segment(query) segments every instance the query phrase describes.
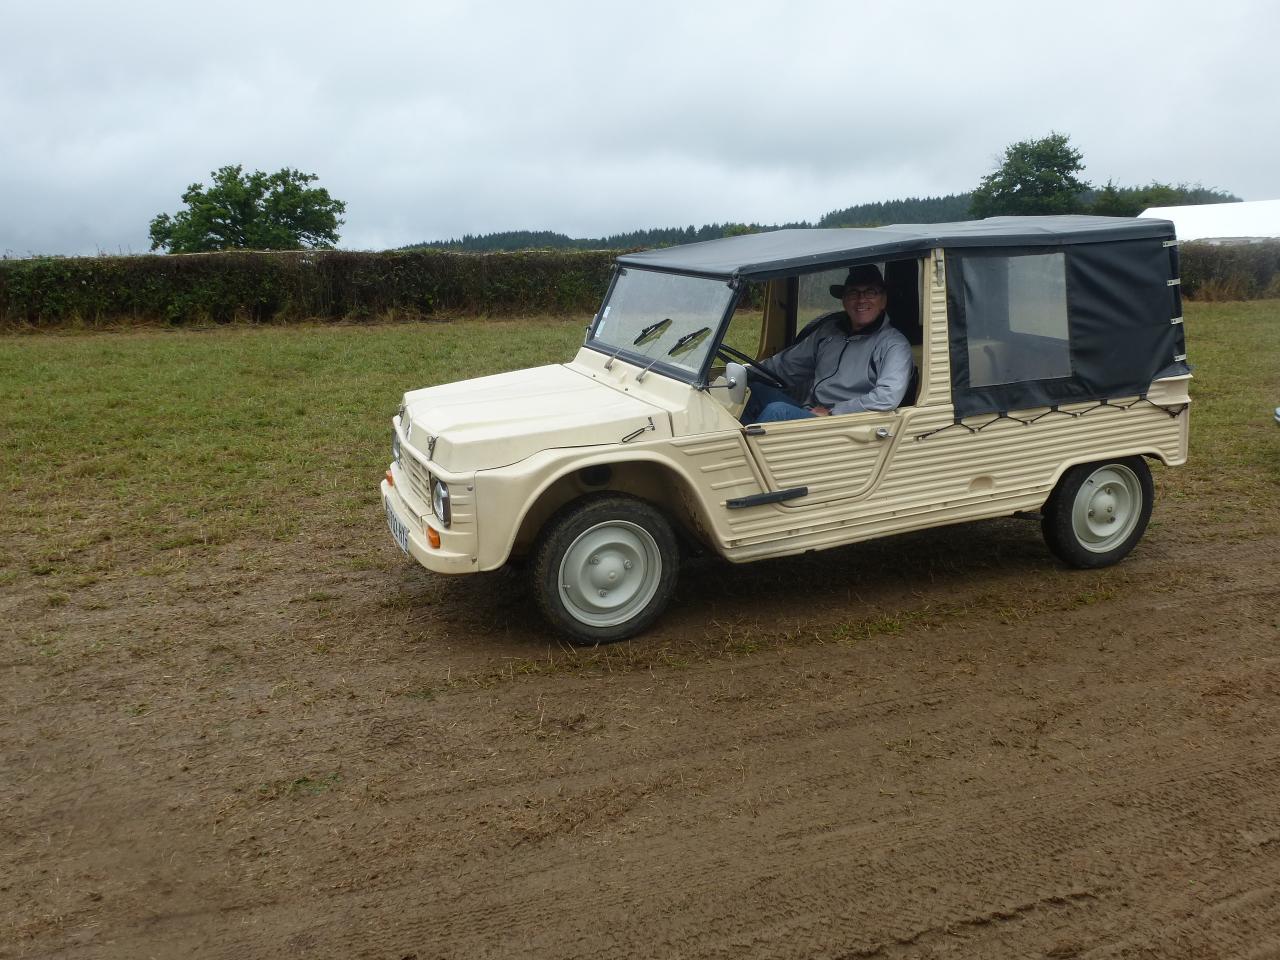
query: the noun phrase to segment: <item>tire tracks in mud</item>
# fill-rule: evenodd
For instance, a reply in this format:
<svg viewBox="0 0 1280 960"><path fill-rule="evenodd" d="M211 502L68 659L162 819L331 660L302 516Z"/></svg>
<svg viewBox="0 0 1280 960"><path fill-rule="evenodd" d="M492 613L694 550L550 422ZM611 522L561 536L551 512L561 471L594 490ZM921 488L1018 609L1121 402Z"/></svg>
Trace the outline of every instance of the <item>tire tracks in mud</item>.
<svg viewBox="0 0 1280 960"><path fill-rule="evenodd" d="M865 826L825 823L782 834L776 822L768 829L725 821L711 831L692 823L672 835L659 830L645 836L646 850L621 842L599 848L608 864L563 845L517 850L498 879L484 862L437 870L428 865L390 881L318 898L304 927L321 956L486 956L626 956L659 955L792 957L909 955L926 944L986 943L982 956L1026 956L1001 950L999 940L1016 928L1020 949L1060 947L1062 919L1092 932L1078 942L1082 955L1121 955L1127 945L1201 937L1208 917L1222 915L1219 944L1241 946L1262 921L1230 928L1230 918L1275 906L1275 879L1280 873L1280 737L1271 738L1264 761L1216 752L1182 768L1117 771L1114 779L1043 811L1024 793L951 802L946 811ZM288 930L299 905L284 902L253 911L253 927ZM371 931L351 931L347 919L373 902L400 904ZM242 957L254 940L221 943L209 956ZM1194 894L1170 888L1162 881L1172 876L1195 881ZM1200 911L1171 929L1169 909Z"/></svg>
<svg viewBox="0 0 1280 960"><path fill-rule="evenodd" d="M491 859L429 858L433 838L418 834L418 869L386 871L342 896L319 898L330 907L319 912L344 919L310 928L311 942L331 944L330 956L385 955L413 947L426 956L545 955L851 956L910 955L928 945L991 941L982 955L1001 955L998 941L1016 931L1019 942L1045 937L1046 950L1081 940L1051 940L1064 917L1087 928L1098 913L1129 915L1132 942L1148 942L1164 928L1125 906L1175 868L1191 868L1210 889L1215 880L1203 866L1224 860L1219 876L1241 875L1262 854L1273 869L1280 867L1280 850L1264 839L1277 832L1280 739L1232 749L1215 746L1173 766L1159 758L1115 768L1048 813L1037 810L1037 792L1059 797L1072 786L1029 777L1013 795L990 784L924 814L918 809L874 809L875 822L839 820L842 785L857 774L857 763L806 782L804 792L755 815L771 824L765 831L741 814L721 818L710 838L706 823L694 816L663 816L662 834L640 825L638 835L601 841L601 851L644 843L644 855L619 868L563 844L569 836L548 835L536 844L517 843L502 858L501 878L496 880ZM388 919L374 941L342 935L352 910L397 901L414 920ZM796 771L811 768L824 747L806 722L781 739ZM288 926L288 906L268 907L254 924L274 929ZM832 724L820 739L841 739L849 730ZM1229 838L1248 834L1265 842L1232 844ZM1160 917L1163 898L1153 896L1149 916ZM1106 936L1096 935L1089 950L1107 948ZM234 956L247 942L218 955ZM776 773L790 782L794 769ZM817 810L825 819L806 824Z"/></svg>
<svg viewBox="0 0 1280 960"><path fill-rule="evenodd" d="M34 776L22 782L23 802L4 816L33 904L50 900L48 926L33 925L13 955L132 956L184 951L215 957L757 956L806 957L1239 955L1274 948L1280 866L1280 665L1275 644L1280 604L1258 561L1274 543L1208 545L1184 559L1202 572L1147 594L1138 584L1156 568L1137 563L1111 593L1105 578L1062 575L1060 594L1045 584L989 620L980 604L1010 588L1011 576L969 585L940 616L839 644L786 633L779 642L728 654L703 635L683 641L698 656L676 665L655 657L590 663L572 672L487 669L472 647L459 659L430 639L395 649L391 614L362 626L377 644L330 666L314 655L292 662L299 689L255 706L255 699L290 662L289 644L261 644L262 661L229 660L241 689L235 698L201 699L180 684L146 716L103 722L89 671L56 679L72 696L20 708L56 737L22 739ZM64 871L82 866L88 844L116 858L114 874L96 865L111 913L55 892L40 872L56 848ZM848 621L844 608L802 602L788 616L821 627ZM146 662L114 664L110 680L141 690L159 680ZM914 593L879 595L871 616L916 608ZM355 678L354 698L316 693L335 685L326 671ZM431 692L418 698L371 689L399 673L398 688ZM178 757L192 768L176 779L159 776ZM313 795L307 787L334 770L343 776ZM95 780L78 793L67 785L88 769ZM527 650L499 643L491 660ZM769 634L764 613L745 628ZM360 687L361 663L377 669ZM456 664L456 684L438 682ZM688 604L674 630L688 629Z"/></svg>

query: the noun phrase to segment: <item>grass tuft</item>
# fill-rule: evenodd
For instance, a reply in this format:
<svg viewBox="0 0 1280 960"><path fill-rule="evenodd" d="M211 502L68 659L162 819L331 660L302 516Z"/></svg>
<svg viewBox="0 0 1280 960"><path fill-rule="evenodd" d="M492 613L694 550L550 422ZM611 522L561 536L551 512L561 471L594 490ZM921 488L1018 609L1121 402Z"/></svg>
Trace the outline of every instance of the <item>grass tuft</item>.
<svg viewBox="0 0 1280 960"><path fill-rule="evenodd" d="M318 777L302 776L297 778L276 780L261 784L256 791L257 800L268 802L280 799L299 799L321 795L333 789L343 779L339 773L333 773Z"/></svg>

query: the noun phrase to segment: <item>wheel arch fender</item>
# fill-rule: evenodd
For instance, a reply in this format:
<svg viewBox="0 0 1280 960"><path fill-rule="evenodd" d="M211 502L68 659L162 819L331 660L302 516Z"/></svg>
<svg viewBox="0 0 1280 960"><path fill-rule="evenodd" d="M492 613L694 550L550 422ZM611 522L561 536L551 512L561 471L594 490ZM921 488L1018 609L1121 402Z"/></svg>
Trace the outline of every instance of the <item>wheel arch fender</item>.
<svg viewBox="0 0 1280 960"><path fill-rule="evenodd" d="M592 494L612 492L631 495L647 502L662 511L681 538L705 547L709 542L710 519L693 480L686 471L660 452L637 449L624 452L602 452L595 456L577 457L547 473L533 489L511 526L500 563L528 552L547 521L567 504Z"/></svg>
<svg viewBox="0 0 1280 960"><path fill-rule="evenodd" d="M1053 474L1049 483L1049 491L1046 495L1044 503L1047 504L1056 494L1060 487L1063 477L1071 470L1082 466L1099 465L1132 457L1141 457L1148 460L1156 460L1168 466L1167 456L1146 446L1110 452L1104 455L1086 454L1061 461Z"/></svg>

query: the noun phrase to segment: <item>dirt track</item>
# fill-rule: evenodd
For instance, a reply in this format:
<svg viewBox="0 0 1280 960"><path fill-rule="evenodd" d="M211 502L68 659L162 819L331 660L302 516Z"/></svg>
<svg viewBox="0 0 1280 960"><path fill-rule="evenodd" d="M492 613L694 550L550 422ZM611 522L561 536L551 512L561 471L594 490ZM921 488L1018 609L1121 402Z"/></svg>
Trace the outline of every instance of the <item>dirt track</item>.
<svg viewBox="0 0 1280 960"><path fill-rule="evenodd" d="M1050 562L1033 525L1010 519L739 569L703 559L686 567L675 607L652 634L624 647L575 653L547 640L517 577L435 579L399 559L373 509L360 537L207 553L159 573L112 577L50 607L30 580L0 587L3 712L0 809L0 957L801 957L1280 957L1280 601L1273 577L1278 537L1251 529L1213 530L1157 504L1156 522L1131 560L1108 572L1071 573ZM32 626L59 638L41 650Z"/></svg>

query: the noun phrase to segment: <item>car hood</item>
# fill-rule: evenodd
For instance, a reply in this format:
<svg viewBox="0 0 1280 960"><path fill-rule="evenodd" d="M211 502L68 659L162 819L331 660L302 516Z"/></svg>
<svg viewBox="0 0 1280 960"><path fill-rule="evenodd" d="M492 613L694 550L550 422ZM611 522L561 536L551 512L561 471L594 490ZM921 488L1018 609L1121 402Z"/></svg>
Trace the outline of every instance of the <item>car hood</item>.
<svg viewBox="0 0 1280 960"><path fill-rule="evenodd" d="M411 422L409 443L446 471L463 472L494 468L517 462L545 449L617 443L635 431L653 432L650 438L671 436L669 417L664 410L562 365L549 365L411 391L405 395L405 408Z"/></svg>

